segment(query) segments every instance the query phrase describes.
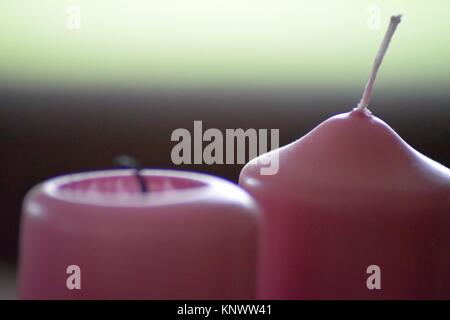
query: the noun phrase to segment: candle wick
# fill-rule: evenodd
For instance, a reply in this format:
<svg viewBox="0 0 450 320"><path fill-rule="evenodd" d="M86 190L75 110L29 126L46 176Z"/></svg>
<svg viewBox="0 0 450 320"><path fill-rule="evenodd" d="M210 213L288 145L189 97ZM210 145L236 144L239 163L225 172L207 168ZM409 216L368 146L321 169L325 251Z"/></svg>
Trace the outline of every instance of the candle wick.
<svg viewBox="0 0 450 320"><path fill-rule="evenodd" d="M391 16L390 23L375 59L369 78L364 90L361 100L355 110L363 110L367 108L370 102L372 96L374 83L379 69L382 63L385 54L388 48L394 33L398 25L401 21L401 15L397 15L395 16Z"/></svg>
<svg viewBox="0 0 450 320"><path fill-rule="evenodd" d="M124 155L117 157L114 162L121 166L132 169L135 171L135 176L139 186L142 193L148 193L149 189L145 178L141 173L141 172L143 168L138 161L134 158L130 156Z"/></svg>

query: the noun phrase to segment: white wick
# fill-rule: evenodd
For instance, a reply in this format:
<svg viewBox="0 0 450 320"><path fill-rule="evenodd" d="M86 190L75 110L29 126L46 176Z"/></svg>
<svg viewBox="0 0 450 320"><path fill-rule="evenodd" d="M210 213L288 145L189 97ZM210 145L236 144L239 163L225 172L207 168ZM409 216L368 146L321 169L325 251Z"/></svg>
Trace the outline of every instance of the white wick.
<svg viewBox="0 0 450 320"><path fill-rule="evenodd" d="M376 56L369 78L364 90L363 95L359 104L355 109L358 110L363 110L368 107L372 96L373 88L377 73L380 67L384 57L398 24L401 22L401 14L396 16L391 16L390 23L386 32L382 43Z"/></svg>

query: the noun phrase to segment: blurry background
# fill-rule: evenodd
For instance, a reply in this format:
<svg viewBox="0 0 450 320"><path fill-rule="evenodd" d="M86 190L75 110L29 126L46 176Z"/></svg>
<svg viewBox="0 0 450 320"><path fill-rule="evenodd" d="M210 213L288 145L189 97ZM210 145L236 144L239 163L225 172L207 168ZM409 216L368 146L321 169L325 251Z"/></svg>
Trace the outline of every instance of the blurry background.
<svg viewBox="0 0 450 320"><path fill-rule="evenodd" d="M39 181L61 174L111 167L112 158L120 154L132 154L149 167L175 168L170 159L170 152L175 143L170 141L171 132L177 128L193 129L193 120L202 120L204 128L280 128L281 145L300 137L331 115L351 110L359 100L375 55L391 15L403 12L404 16L379 74L371 110L389 124L415 149L450 167L450 59L450 1L436 0L432 3L416 0L340 0L227 0L119 0L25 1L5 0L0 2L0 245L0 298L14 297L14 277L21 202L26 192ZM196 165L177 167L212 173L236 182L241 165Z"/></svg>

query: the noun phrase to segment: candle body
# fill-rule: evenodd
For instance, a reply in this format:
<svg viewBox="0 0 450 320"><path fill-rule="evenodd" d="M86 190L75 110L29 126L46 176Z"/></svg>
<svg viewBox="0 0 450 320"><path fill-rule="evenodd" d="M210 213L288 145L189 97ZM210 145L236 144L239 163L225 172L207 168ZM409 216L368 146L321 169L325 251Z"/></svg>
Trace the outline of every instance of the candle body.
<svg viewBox="0 0 450 320"><path fill-rule="evenodd" d="M257 158L245 166L240 177L240 183L262 206L265 219L263 235L259 284L259 297L266 299L412 299L450 298L450 170L424 156L405 143L387 124L365 111L355 111L330 118L302 138L291 144L262 156L264 161ZM270 157L279 157L279 172L275 175L260 175L261 163L267 163Z"/></svg>
<svg viewBox="0 0 450 320"><path fill-rule="evenodd" d="M131 171L112 171L75 175L54 179L35 187L28 195L24 203L21 236L19 287L20 297L25 299L254 299L256 259L259 218L257 209L248 195L237 187L223 180L204 175L171 171L150 170L143 172L150 187L150 193L146 195L139 194L138 186ZM67 283L71 274L66 268L75 265L81 269L81 289L69 289Z"/></svg>

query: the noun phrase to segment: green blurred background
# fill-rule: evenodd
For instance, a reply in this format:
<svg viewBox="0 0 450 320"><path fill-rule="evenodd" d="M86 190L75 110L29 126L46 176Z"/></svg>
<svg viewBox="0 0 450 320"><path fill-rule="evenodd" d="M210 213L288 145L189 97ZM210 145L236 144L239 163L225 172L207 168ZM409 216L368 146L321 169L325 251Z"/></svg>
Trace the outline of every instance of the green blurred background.
<svg viewBox="0 0 450 320"><path fill-rule="evenodd" d="M447 86L450 82L450 42L449 1L389 0L320 0L310 1L288 0L114 0L68 0L14 1L2 0L0 7L0 79L8 84L55 85L114 85L138 87L175 85L208 87L245 85L249 86L362 87L391 14L403 13L404 19L382 69L378 87L426 88ZM72 5L80 9L80 29L72 29L67 26L73 16Z"/></svg>

